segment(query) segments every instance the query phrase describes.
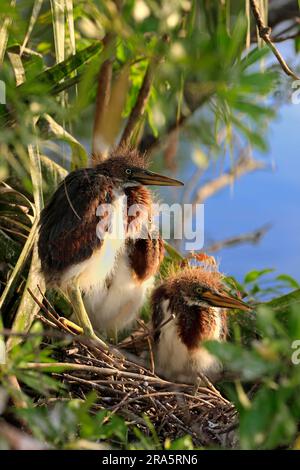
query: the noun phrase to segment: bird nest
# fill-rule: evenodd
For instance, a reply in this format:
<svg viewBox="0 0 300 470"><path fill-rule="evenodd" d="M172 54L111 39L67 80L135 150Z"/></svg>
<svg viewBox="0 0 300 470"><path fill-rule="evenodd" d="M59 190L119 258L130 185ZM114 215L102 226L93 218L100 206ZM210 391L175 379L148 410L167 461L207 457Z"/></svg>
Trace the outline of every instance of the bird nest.
<svg viewBox="0 0 300 470"><path fill-rule="evenodd" d="M38 364L42 368L57 366L62 368L62 372L56 372L52 375L60 379L67 387L72 398L85 399L90 391L96 392L97 396L94 406L97 410L104 409L124 417L129 426L136 426L146 434L150 433L147 421L151 421L161 442L168 438L172 440L186 435L190 435L195 446L220 446L230 448L237 446L236 428L238 423L237 412L233 405L203 376L201 381L206 385L196 387L191 385L174 383L165 380L156 374L152 359L150 368L146 367L140 357L133 352L142 344L148 343L150 358L152 357L151 338L149 333L140 331L116 346L108 346L107 349L84 337L76 335L60 318L45 298L42 304L36 299L43 313L39 317L54 337L70 338L66 345L55 352L56 364Z"/></svg>

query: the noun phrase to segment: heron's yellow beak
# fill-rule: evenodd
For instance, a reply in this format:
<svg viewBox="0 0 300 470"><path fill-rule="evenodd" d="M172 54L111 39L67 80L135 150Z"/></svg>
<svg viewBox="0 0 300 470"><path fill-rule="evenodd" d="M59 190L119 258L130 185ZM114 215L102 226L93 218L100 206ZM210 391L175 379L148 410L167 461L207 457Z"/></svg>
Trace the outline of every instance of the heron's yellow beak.
<svg viewBox="0 0 300 470"><path fill-rule="evenodd" d="M131 179L136 181L144 185L148 185L169 186L182 186L185 184L184 183L178 180L156 173L152 172L148 170L140 169L135 168L132 172L131 177Z"/></svg>
<svg viewBox="0 0 300 470"><path fill-rule="evenodd" d="M220 293L215 293L210 291L206 291L201 294L201 299L205 300L208 303L213 306L224 308L233 308L242 310L247 311L251 310L251 307L241 300L231 296L224 292Z"/></svg>

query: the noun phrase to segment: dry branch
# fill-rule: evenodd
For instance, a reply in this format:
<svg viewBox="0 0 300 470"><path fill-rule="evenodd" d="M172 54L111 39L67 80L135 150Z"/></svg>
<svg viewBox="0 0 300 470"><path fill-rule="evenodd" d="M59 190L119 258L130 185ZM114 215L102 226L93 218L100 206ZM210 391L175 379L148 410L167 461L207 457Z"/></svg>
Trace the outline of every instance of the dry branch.
<svg viewBox="0 0 300 470"><path fill-rule="evenodd" d="M247 157L241 157L233 167L228 171L222 174L213 180L209 181L205 184L198 190L195 198L194 199L193 204L199 204L203 203L206 199L210 197L225 187L233 183L235 179L239 178L245 174L261 169L265 167L264 163L258 161L254 159Z"/></svg>
<svg viewBox="0 0 300 470"><path fill-rule="evenodd" d="M207 247L207 251L212 253L219 251L224 248L231 247L242 244L248 243L253 244L258 244L261 240L270 229L270 225L269 224L262 227L251 232L247 233L237 236L228 238L214 243Z"/></svg>
<svg viewBox="0 0 300 470"><path fill-rule="evenodd" d="M286 74L296 80L300 79L290 68L287 64L285 60L271 39L271 28L263 23L263 19L258 7L256 0L250 0L251 7L257 26L259 35L272 51L281 66L281 67Z"/></svg>

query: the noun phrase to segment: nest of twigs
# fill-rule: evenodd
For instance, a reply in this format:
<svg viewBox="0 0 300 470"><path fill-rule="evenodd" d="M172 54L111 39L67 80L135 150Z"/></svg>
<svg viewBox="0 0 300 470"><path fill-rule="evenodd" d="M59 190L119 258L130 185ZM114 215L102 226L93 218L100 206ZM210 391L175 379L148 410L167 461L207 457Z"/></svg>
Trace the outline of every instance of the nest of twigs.
<svg viewBox="0 0 300 470"><path fill-rule="evenodd" d="M109 346L105 349L88 339L77 335L65 324L46 299L41 303L35 298L43 313L40 318L54 337L70 337L70 342L56 353L57 365L64 366L64 372L52 374L67 385L71 397L85 399L88 393L92 391L98 392L95 404L95 409L105 409L124 417L130 425L135 425L146 434L150 433L145 415L154 426L157 434L162 442L167 438L172 440L190 434L195 446L220 446L230 448L237 446L236 428L237 424L237 412L233 405L204 377L205 386L194 386L169 382L158 376L153 369L153 363L148 369L140 357L134 353L135 347L140 348L141 342L149 344L151 354L151 339L147 333L140 331L116 346ZM36 368L46 368L55 364L35 364Z"/></svg>

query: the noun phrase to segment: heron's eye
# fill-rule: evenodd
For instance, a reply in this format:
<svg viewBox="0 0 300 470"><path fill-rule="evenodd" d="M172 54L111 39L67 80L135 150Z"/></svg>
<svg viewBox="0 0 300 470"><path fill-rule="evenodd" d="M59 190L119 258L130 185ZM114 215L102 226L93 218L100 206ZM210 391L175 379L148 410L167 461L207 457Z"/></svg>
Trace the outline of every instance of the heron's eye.
<svg viewBox="0 0 300 470"><path fill-rule="evenodd" d="M196 293L201 295L203 291L201 287L199 287L196 289Z"/></svg>
<svg viewBox="0 0 300 470"><path fill-rule="evenodd" d="M127 168L125 171L125 172L127 175L131 175L132 171L130 168Z"/></svg>

